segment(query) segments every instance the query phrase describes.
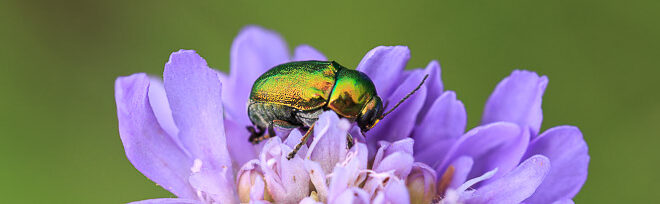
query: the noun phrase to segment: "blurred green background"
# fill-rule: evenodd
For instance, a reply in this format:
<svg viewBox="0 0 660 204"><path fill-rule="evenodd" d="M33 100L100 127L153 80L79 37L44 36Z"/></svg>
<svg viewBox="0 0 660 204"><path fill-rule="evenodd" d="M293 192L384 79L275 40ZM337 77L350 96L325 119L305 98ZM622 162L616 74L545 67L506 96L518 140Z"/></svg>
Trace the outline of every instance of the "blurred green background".
<svg viewBox="0 0 660 204"><path fill-rule="evenodd" d="M280 32L292 48L302 43L314 46L330 58L354 68L366 52L377 45L407 45L413 53L408 68L424 67L432 59L440 60L445 88L457 91L469 114L469 127L473 127L479 122L484 103L498 81L517 68L533 70L548 76L550 82L544 97L544 129L561 124L570 124L580 127L590 148L591 161L589 179L575 199L577 203L646 203L660 201L656 195L660 160L659 135L660 107L658 54L660 50L660 3L656 1L596 1L574 0L542 1L487 1L445 0L413 3L400 1L354 1L333 2L308 1L234 2L208 1L2 1L0 7L0 197L3 203L118 203L172 195L141 175L127 160L118 134L113 89L115 77L138 72L160 75L170 53L182 48L197 50L213 67L226 71L229 65L229 51L233 39L242 26L256 24Z"/></svg>

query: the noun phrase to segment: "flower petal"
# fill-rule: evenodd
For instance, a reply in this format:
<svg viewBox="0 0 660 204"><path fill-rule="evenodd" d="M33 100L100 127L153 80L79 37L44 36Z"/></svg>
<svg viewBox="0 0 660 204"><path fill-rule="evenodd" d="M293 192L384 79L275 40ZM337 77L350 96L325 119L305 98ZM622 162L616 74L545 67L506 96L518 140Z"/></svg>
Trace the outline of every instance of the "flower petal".
<svg viewBox="0 0 660 204"><path fill-rule="evenodd" d="M395 90L400 74L404 69L410 57L410 52L407 46L379 46L369 51L364 57L358 65L357 70L363 72L368 75L375 85L378 93L381 98L385 99Z"/></svg>
<svg viewBox="0 0 660 204"><path fill-rule="evenodd" d="M234 182L231 168L217 169L205 169L202 162L201 171L197 172L193 172L189 179L190 184L195 188L202 199L208 199L220 203L235 203L239 202L238 194L235 190L235 182Z"/></svg>
<svg viewBox="0 0 660 204"><path fill-rule="evenodd" d="M553 202L552 204L574 204L573 200L569 199L563 199L565 200L561 200Z"/></svg>
<svg viewBox="0 0 660 204"><path fill-rule="evenodd" d="M424 162L429 165L433 166L441 162L439 158L444 158L449 148L465 131L467 120L466 112L463 103L456 99L456 94L452 91L447 91L434 101L425 118L422 120L414 131L413 136L415 140L415 157L416 161Z"/></svg>
<svg viewBox="0 0 660 204"><path fill-rule="evenodd" d="M353 166L343 166L337 165L332 172L332 176L330 184L328 188L328 196L327 194L328 203L334 203L337 198L348 188L354 183L354 177L356 174L358 169Z"/></svg>
<svg viewBox="0 0 660 204"><path fill-rule="evenodd" d="M279 136L268 140L263 149L260 155L260 160L261 166L268 192L276 203L290 203L298 201L309 195L309 183L310 179L304 166L304 163L300 156L298 155L290 160L286 158L288 154L292 149L281 142Z"/></svg>
<svg viewBox="0 0 660 204"><path fill-rule="evenodd" d="M248 161L252 160L257 158L258 153L255 149L253 144L249 142L249 133L244 126L240 125L233 121L229 120L224 120L226 135L227 148L232 158L233 166L240 167Z"/></svg>
<svg viewBox="0 0 660 204"><path fill-rule="evenodd" d="M335 165L337 163L344 160L348 151L347 146L347 134L350 124L347 120L339 118L335 112L331 111L326 111L320 115L318 120L316 123L314 131L314 139L310 146L306 157L320 164L324 172L331 172Z"/></svg>
<svg viewBox="0 0 660 204"><path fill-rule="evenodd" d="M410 203L410 199L409 194L403 180L394 179L388 183L384 190L386 203L390 203L403 204Z"/></svg>
<svg viewBox="0 0 660 204"><path fill-rule="evenodd" d="M526 203L543 203L549 201L567 199L571 199L579 192L587 177L589 161L588 148L579 129L573 126L559 126L548 130L532 141L528 150L526 157L537 154L541 154L549 158L552 163L552 167L546 178L535 193L530 198L526 200Z"/></svg>
<svg viewBox="0 0 660 204"><path fill-rule="evenodd" d="M468 179L481 175L495 168L499 169L495 176L483 183L487 183L503 175L516 167L526 150L529 139L529 131L523 131L515 124L507 122L499 122L477 127L470 131L460 138L448 153L442 165L436 168L444 171L450 162L461 156L469 156L473 158L474 162L470 173Z"/></svg>
<svg viewBox="0 0 660 204"><path fill-rule="evenodd" d="M316 190L318 198L322 201L326 201L328 193L328 188L326 180L326 175L319 163L309 160L305 160L304 163L305 168L309 174L310 178L310 179Z"/></svg>
<svg viewBox="0 0 660 204"><path fill-rule="evenodd" d="M275 66L289 61L289 50L284 40L275 32L256 26L248 26L243 28L233 42L230 55L230 79L231 83L226 86L223 100L227 109L228 117L236 121L240 124L248 125L250 122L245 111L251 88L256 79L267 70Z"/></svg>
<svg viewBox="0 0 660 204"><path fill-rule="evenodd" d="M541 183L549 171L550 169L550 161L545 157L541 155L538 155L531 157L522 163L517 168L498 179L477 189L467 201L467 203L520 203L532 194Z"/></svg>
<svg viewBox="0 0 660 204"><path fill-rule="evenodd" d="M395 152L385 157L378 165L374 165L373 170L377 172L384 172L394 170L394 174L401 179L405 179L411 171L413 162L414 162L414 158L409 154L402 152Z"/></svg>
<svg viewBox="0 0 660 204"><path fill-rule="evenodd" d="M374 161L374 163L378 163L382 158L393 153L398 152L403 152L409 154L413 154L413 152L414 140L410 138L406 138L391 143L386 141L381 141L379 142L381 147L379 149L377 153L375 154L379 155L375 157L378 159Z"/></svg>
<svg viewBox="0 0 660 204"><path fill-rule="evenodd" d="M335 199L333 203L340 204L368 204L369 202L369 194L362 189L355 187L353 187L346 190L342 193Z"/></svg>
<svg viewBox="0 0 660 204"><path fill-rule="evenodd" d="M308 45L299 45L299 46L295 48L294 54L293 61L301 61L314 60L325 61L327 60L325 56L320 52L312 47Z"/></svg>
<svg viewBox="0 0 660 204"><path fill-rule="evenodd" d="M467 179L468 175L472 168L473 163L474 165L474 160L470 157L464 156L460 156L462 157L457 158L452 164L455 170L454 170L452 179L448 187L451 188L457 188L463 184Z"/></svg>
<svg viewBox="0 0 660 204"><path fill-rule="evenodd" d="M303 135L299 130L295 129L293 129L288 135L285 140L284 143L286 145L291 149L294 149L296 145L300 143L303 136ZM305 157L302 155L307 155L308 149L307 144L303 144L300 149L297 153L296 156L301 157Z"/></svg>
<svg viewBox="0 0 660 204"><path fill-rule="evenodd" d="M413 153L414 140L410 138L406 138L392 143L385 141L379 141L380 147L376 153L373 162L373 166L378 166L381 161L386 157L394 153L399 152L412 155Z"/></svg>
<svg viewBox="0 0 660 204"><path fill-rule="evenodd" d="M323 204L320 202L318 202L311 197L307 197L303 199L298 203L301 204Z"/></svg>
<svg viewBox="0 0 660 204"><path fill-rule="evenodd" d="M512 74L499 83L489 98L484 109L484 113L482 119L482 124L486 124L501 121L513 122L517 124L521 127L529 127L532 137L535 137L538 133L543 119L541 105L542 97L548 82L548 78L544 76L539 77L535 72L517 70L510 73Z"/></svg>
<svg viewBox="0 0 660 204"><path fill-rule="evenodd" d="M150 76L150 80L148 92L149 103L151 106L155 116L161 127L161 128L171 136L173 140L183 148L183 147L178 136L179 131L175 124L173 119L172 114L163 84L162 80Z"/></svg>
<svg viewBox="0 0 660 204"><path fill-rule="evenodd" d="M164 84L174 120L180 131L179 137L184 145L191 153L194 158L202 160L205 164L203 168L210 168L220 171L226 168L231 168L231 160L227 149L223 119L223 110L221 92L221 85L217 73L208 67L205 60L191 50L181 50L172 54L169 61L165 66L164 77Z"/></svg>
<svg viewBox="0 0 660 204"><path fill-rule="evenodd" d="M194 192L187 179L190 173L188 167L192 164L192 160L160 126L150 104L148 97L149 78L144 74L136 74L126 77L119 77L115 83L115 95L120 136L128 159L141 173L167 190L180 197L185 198L195 198Z"/></svg>
<svg viewBox="0 0 660 204"><path fill-rule="evenodd" d="M383 173L390 172L398 178L401 179L405 179L409 174L411 170L414 159L412 156L413 150L413 139L407 138L391 143L384 141L380 142L381 146L375 156L373 162L372 168L374 172Z"/></svg>
<svg viewBox="0 0 660 204"><path fill-rule="evenodd" d="M440 97L443 92L443 83L441 77L441 71L439 63L433 59L427 66L424 70L424 74L428 74L429 76L424 85L427 87L427 96L423 106L417 118L417 123L421 122L421 120L425 118L427 113L431 106L438 97Z"/></svg>
<svg viewBox="0 0 660 204"><path fill-rule="evenodd" d="M128 204L202 204L202 203L196 200L185 199L181 198L160 198L158 199L152 199L140 201L132 202Z"/></svg>
<svg viewBox="0 0 660 204"><path fill-rule="evenodd" d="M366 135L370 150L375 150L377 141L385 140L386 141L394 141L409 137L415 125L416 116L422 107L426 96L426 87L422 86L418 91L411 96L396 109L384 118L371 130ZM402 83L387 100L391 109L398 101L399 101L418 86L424 77L422 72L419 69L418 71L411 73L409 77L405 80Z"/></svg>

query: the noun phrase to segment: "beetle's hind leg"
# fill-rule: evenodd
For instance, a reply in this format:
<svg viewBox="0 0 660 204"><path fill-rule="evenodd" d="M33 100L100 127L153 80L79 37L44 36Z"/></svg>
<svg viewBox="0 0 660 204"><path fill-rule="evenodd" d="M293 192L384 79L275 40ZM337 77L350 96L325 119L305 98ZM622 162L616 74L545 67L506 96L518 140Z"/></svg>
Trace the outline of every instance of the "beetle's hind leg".
<svg viewBox="0 0 660 204"><path fill-rule="evenodd" d="M288 155L287 158L289 160L293 158L300 149L304 143L305 145L307 141L314 129L314 125L316 124L312 124L305 134L301 139L301 140Z"/></svg>

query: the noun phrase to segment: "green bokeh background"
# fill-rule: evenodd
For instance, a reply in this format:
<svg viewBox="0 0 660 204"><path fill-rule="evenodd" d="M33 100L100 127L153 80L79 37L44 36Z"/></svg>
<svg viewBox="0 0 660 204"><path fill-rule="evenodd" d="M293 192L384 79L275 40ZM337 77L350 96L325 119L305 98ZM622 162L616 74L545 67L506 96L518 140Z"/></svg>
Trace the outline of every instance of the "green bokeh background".
<svg viewBox="0 0 660 204"><path fill-rule="evenodd" d="M197 50L211 66L224 71L228 70L230 45L237 32L245 25L257 24L281 33L291 47L301 44L313 45L328 57L354 68L366 52L377 45L408 45L413 55L407 68L423 67L432 59L440 60L445 88L456 91L468 110L469 128L477 125L486 99L498 81L517 68L533 70L548 76L550 81L544 97L544 129L563 124L579 126L590 148L591 161L588 180L574 201L580 203L640 203L659 202L657 190L659 158L660 86L658 61L660 28L660 3L656 1L591 1L579 0L533 1L527 0L495 1L444 0L424 2L384 1L334 2L306 1L232 2L210 1L1 1L0 6L0 203L118 203L172 195L140 174L126 159L117 129L113 84L116 77L138 72L160 75L170 53L183 48Z"/></svg>

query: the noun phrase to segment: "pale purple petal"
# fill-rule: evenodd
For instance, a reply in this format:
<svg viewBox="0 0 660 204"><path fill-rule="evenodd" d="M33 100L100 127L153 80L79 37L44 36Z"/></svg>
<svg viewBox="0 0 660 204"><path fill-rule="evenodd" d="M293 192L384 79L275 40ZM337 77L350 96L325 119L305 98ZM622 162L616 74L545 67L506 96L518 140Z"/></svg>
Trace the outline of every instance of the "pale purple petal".
<svg viewBox="0 0 660 204"><path fill-rule="evenodd" d="M423 106L420 112L417 117L417 123L422 122L435 100L440 97L443 92L443 83L441 77L441 71L439 63L433 59L427 66L424 70L424 74L428 74L430 76L426 80L424 86L428 87L427 88L427 96Z"/></svg>
<svg viewBox="0 0 660 204"><path fill-rule="evenodd" d="M249 204L271 204L271 202L263 200L250 200Z"/></svg>
<svg viewBox="0 0 660 204"><path fill-rule="evenodd" d="M462 156L458 158L451 164L454 168L453 176L451 181L448 187L451 188L456 188L462 185L467 179L468 175L470 172L474 163L474 160L470 157L464 156Z"/></svg>
<svg viewBox="0 0 660 204"><path fill-rule="evenodd" d="M160 198L158 199L152 199L140 201L132 202L128 204L202 204L202 203L196 200L187 199L181 198Z"/></svg>
<svg viewBox="0 0 660 204"><path fill-rule="evenodd" d="M148 97L149 78L144 74L135 74L127 77L119 77L115 83L115 95L120 136L128 159L141 173L167 190L180 197L185 198L194 198L195 194L188 182L189 170L192 160L160 126L154 114L149 102Z"/></svg>
<svg viewBox="0 0 660 204"><path fill-rule="evenodd" d="M366 136L370 150L375 150L377 141L385 140L386 141L394 141L409 137L415 125L416 116L424 103L426 95L426 87L422 86L416 93L411 96L396 109L379 122L373 129L366 133ZM401 83L390 97L384 100L389 102L389 108L392 108L397 102L403 98L410 92L415 89L422 80L424 76L421 70L411 74L406 80Z"/></svg>
<svg viewBox="0 0 660 204"><path fill-rule="evenodd" d="M485 181L485 184L503 175L516 167L526 150L529 139L529 131L523 131L515 124L507 122L499 122L477 127L470 131L460 138L448 153L443 163L437 169L443 171L452 162L457 158L461 156L469 156L473 158L474 164L468 178L473 178L483 174L493 169L498 168L499 170L493 179Z"/></svg>
<svg viewBox="0 0 660 204"><path fill-rule="evenodd" d="M552 204L574 204L573 200L569 199L563 199L565 200L561 200L553 202Z"/></svg>
<svg viewBox="0 0 660 204"><path fill-rule="evenodd" d="M385 204L385 196L383 192L377 192L377 193L371 202L373 204Z"/></svg>
<svg viewBox="0 0 660 204"><path fill-rule="evenodd" d="M367 154L366 149L366 145L362 143L356 143L351 149L347 155L346 160L339 163L335 166L332 172L332 176L330 184L328 187L328 193L327 197L328 203L336 203L335 201L338 197L338 196L349 188L353 186L359 186L366 178L366 174L360 174L360 170L366 168L367 160L366 161Z"/></svg>
<svg viewBox="0 0 660 204"><path fill-rule="evenodd" d="M357 125L353 125L349 131L349 133L353 138L355 141L356 142L366 143L366 138L362 133L360 129Z"/></svg>
<svg viewBox="0 0 660 204"><path fill-rule="evenodd" d="M358 170L355 165L351 166L346 166L336 165L332 173L332 176L330 184L328 188L328 193L327 197L328 203L335 203L335 200L339 198L340 195L354 184L355 178L357 174Z"/></svg>
<svg viewBox="0 0 660 204"><path fill-rule="evenodd" d="M367 53L358 65L357 70L365 73L371 78L375 85L379 96L384 99L388 97L396 88L399 77L406 65L410 57L410 52L407 46L380 46L373 49Z"/></svg>
<svg viewBox="0 0 660 204"><path fill-rule="evenodd" d="M290 132L286 138L284 142L284 144L288 146L289 148L294 149L296 145L300 142L303 136L303 133L296 129L295 129ZM307 145L305 144L304 144L297 153L296 156L299 157L303 158L305 154L306 155L307 155L308 149Z"/></svg>
<svg viewBox="0 0 660 204"><path fill-rule="evenodd" d="M232 158L233 164L236 167L240 167L248 161L257 158L258 152L253 144L249 142L249 133L243 125L240 125L233 121L229 120L224 120L225 129L227 137L226 136L227 146L228 150Z"/></svg>
<svg viewBox="0 0 660 204"><path fill-rule="evenodd" d="M265 183L263 177L259 175L257 175L255 179L254 185L251 187L250 192L250 200L253 201L259 201L264 200L266 195L265 192Z"/></svg>
<svg viewBox="0 0 660 204"><path fill-rule="evenodd" d="M310 179L316 190L317 194L317 195L321 201L325 201L327 197L328 193L328 187L326 183L326 175L319 163L309 160L305 160L304 163L305 168L307 171L310 177Z"/></svg>
<svg viewBox="0 0 660 204"><path fill-rule="evenodd" d="M183 148L183 147L178 136L179 131L175 124L166 94L163 84L162 80L150 76L150 81L149 85L148 94L149 102L153 110L154 114L160 125L162 129L170 135L175 142Z"/></svg>
<svg viewBox="0 0 660 204"><path fill-rule="evenodd" d="M550 161L545 157L541 155L537 155L528 159L522 163L515 169L496 180L477 189L467 201L467 203L520 203L532 194L542 182L550 169Z"/></svg>
<svg viewBox="0 0 660 204"><path fill-rule="evenodd" d="M174 120L180 131L179 136L183 144L191 153L194 158L202 160L205 169L209 168L219 172L226 168L231 169L231 159L227 149L223 118L223 110L221 92L221 85L217 73L208 67L205 60L192 50L181 50L172 54L164 69L164 84Z"/></svg>
<svg viewBox="0 0 660 204"><path fill-rule="evenodd" d="M414 140L410 138L406 138L392 143L385 141L379 141L380 147L377 151L373 160L373 166L378 166L381 161L387 156L394 153L399 152L400 152L412 155L413 153Z"/></svg>
<svg viewBox="0 0 660 204"><path fill-rule="evenodd" d="M278 136L267 141L260 155L260 160L261 166L268 192L276 203L289 203L298 201L309 195L309 183L310 179L305 169L303 159L298 155L290 160L286 158L289 153L292 149L288 146L282 143Z"/></svg>
<svg viewBox="0 0 660 204"><path fill-rule="evenodd" d="M513 122L517 124L521 127L528 127L531 132L532 138L538 134L543 117L541 105L542 97L548 82L548 78L544 76L539 77L535 72L517 70L510 73L512 74L499 83L489 98L484 109L482 124L486 124L501 121Z"/></svg>
<svg viewBox="0 0 660 204"><path fill-rule="evenodd" d="M325 56L320 52L312 47L308 45L299 45L299 46L295 48L294 53L293 61L301 61L314 60L325 61L327 60Z"/></svg>
<svg viewBox="0 0 660 204"><path fill-rule="evenodd" d="M413 132L413 137L415 140L415 157L416 161L424 162L429 165L433 166L441 162L440 159L444 157L449 148L465 131L467 120L466 112L463 103L456 99L456 94L452 91L447 91L434 101L426 116Z"/></svg>
<svg viewBox="0 0 660 204"><path fill-rule="evenodd" d="M384 190L385 194L385 199L388 203L405 204L410 203L410 199L409 194L403 180L394 179L388 183Z"/></svg>
<svg viewBox="0 0 660 204"><path fill-rule="evenodd" d="M342 193L334 200L333 204L368 204L369 202L369 196L367 192L366 192L362 189L355 187L353 187L346 190Z"/></svg>
<svg viewBox="0 0 660 204"><path fill-rule="evenodd" d="M378 165L374 165L373 170L377 172L384 172L394 170L394 174L399 178L403 179L407 177L411 170L414 159L411 154L400 152L396 152L389 155L384 158Z"/></svg>
<svg viewBox="0 0 660 204"><path fill-rule="evenodd" d="M540 154L548 157L552 163L552 167L546 178L535 193L530 198L526 200L526 203L543 203L549 201L567 199L571 199L579 192L587 177L590 157L588 154L588 148L579 129L573 126L557 126L546 131L530 143L526 157L533 155Z"/></svg>
<svg viewBox="0 0 660 204"><path fill-rule="evenodd" d="M211 201L215 201L219 203L235 203L239 201L237 192L235 190L235 185L232 173L232 169L228 168L220 169L204 169L204 163L201 163L201 171L192 174L189 179L190 184L197 190L202 200ZM192 167L191 170L195 168L197 167Z"/></svg>
<svg viewBox="0 0 660 204"><path fill-rule="evenodd" d="M410 138L405 138L394 142L380 141L379 143L381 147L380 148L377 154L381 155L376 158L381 158L390 154L397 152L403 152L409 154L413 154L414 148L413 150L414 144L414 140Z"/></svg>
<svg viewBox="0 0 660 204"><path fill-rule="evenodd" d="M321 202L317 202L316 200L313 199L315 198L307 197L303 199L298 203L301 204L322 204Z"/></svg>
<svg viewBox="0 0 660 204"><path fill-rule="evenodd" d="M314 131L314 139L309 148L306 158L308 158L319 163L324 171L325 172L331 172L336 163L344 160L347 153L348 152L346 139L348 130L350 128L350 124L346 119L341 119L332 111L326 111L319 116L319 119L316 123Z"/></svg>
<svg viewBox="0 0 660 204"><path fill-rule="evenodd" d="M240 124L248 125L250 123L246 113L249 94L254 82L262 73L275 66L286 62L290 60L288 47L283 39L275 32L256 26L247 26L241 30L237 37L235 38L231 48L230 67L230 84L226 84L225 93L223 100L227 109L228 117Z"/></svg>
<svg viewBox="0 0 660 204"><path fill-rule="evenodd" d="M382 193L385 189L385 188L389 183L394 181L396 180L400 180L397 176L392 173L392 171L387 171L389 172L375 173L369 173L367 178L362 188L363 189L369 194L378 196L377 194ZM371 202L375 203L377 202L373 202L374 198Z"/></svg>

